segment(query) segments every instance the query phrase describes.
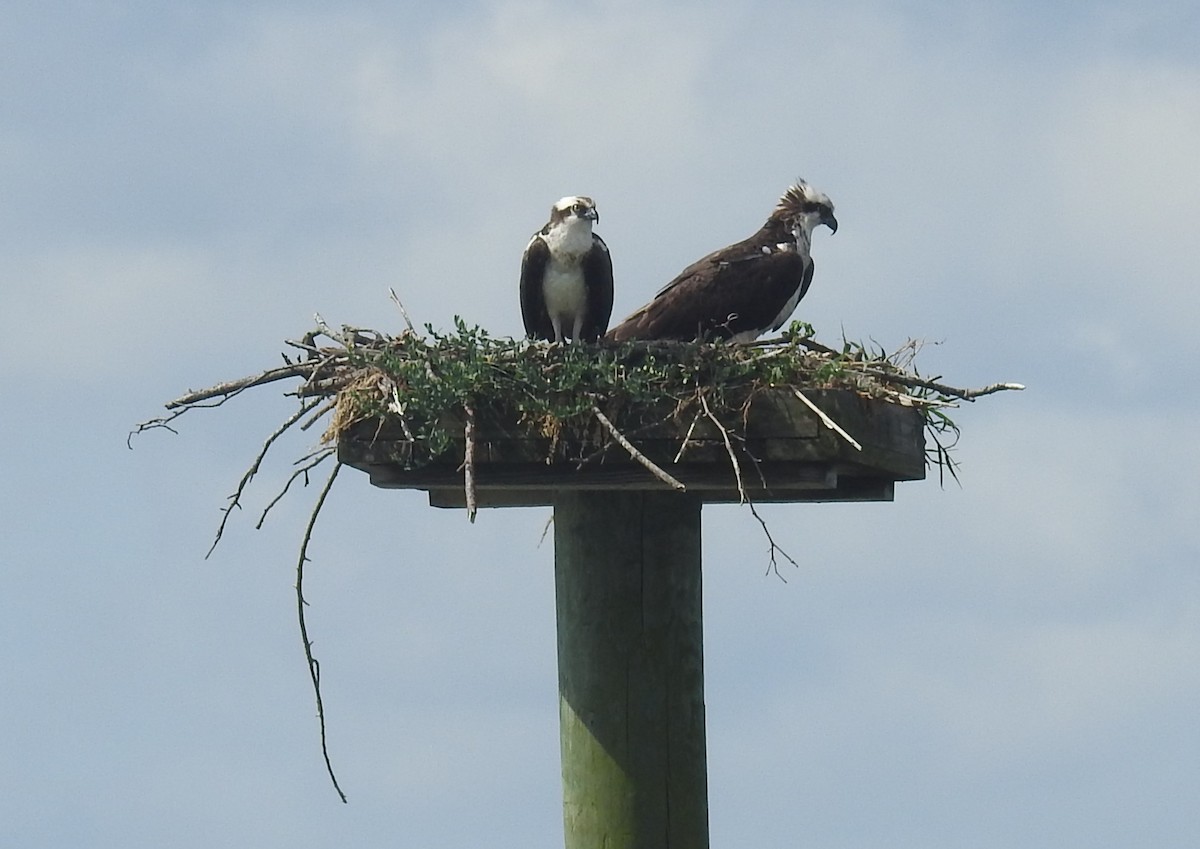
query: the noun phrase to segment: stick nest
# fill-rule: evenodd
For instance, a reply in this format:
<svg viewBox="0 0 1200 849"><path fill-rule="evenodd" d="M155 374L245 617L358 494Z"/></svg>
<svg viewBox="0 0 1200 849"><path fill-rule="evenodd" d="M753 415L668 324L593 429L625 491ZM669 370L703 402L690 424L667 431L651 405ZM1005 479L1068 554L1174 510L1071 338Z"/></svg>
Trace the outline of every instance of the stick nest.
<svg viewBox="0 0 1200 849"><path fill-rule="evenodd" d="M560 346L494 337L459 320L453 333L407 331L395 336L349 326L335 332L324 324L288 346L302 352L298 358L284 357L285 365L185 395L166 405L172 415L141 424L137 431L168 425L189 408L217 405L254 386L291 378L301 382L290 394L302 400L302 413L314 413L303 427L331 412L321 443L334 444L359 422L372 421L397 427L412 445L411 466L421 465L445 453L462 434L461 421L478 416L503 416L534 435L551 439L558 459L608 440L612 435L603 418L630 435L666 410L684 420L705 408L723 419L743 412L756 395L764 390L851 389L868 397L921 409L934 441L932 460L945 465L958 430L945 409L996 391L1021 388L1019 384L1001 383L978 389L959 389L920 375L913 364L922 343L911 340L892 353L845 341L838 350L815 341L811 326L796 322L782 336L745 345L663 342Z"/></svg>

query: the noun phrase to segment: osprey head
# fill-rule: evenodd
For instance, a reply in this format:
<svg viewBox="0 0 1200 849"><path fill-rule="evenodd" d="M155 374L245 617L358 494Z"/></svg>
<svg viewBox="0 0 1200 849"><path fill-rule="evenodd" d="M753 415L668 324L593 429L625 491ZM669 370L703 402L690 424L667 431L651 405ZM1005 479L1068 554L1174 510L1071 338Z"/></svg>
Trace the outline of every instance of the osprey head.
<svg viewBox="0 0 1200 849"><path fill-rule="evenodd" d="M827 195L813 188L801 178L784 193L771 216L788 230L809 236L817 225L824 224L833 232L837 231L838 224L834 214L833 204Z"/></svg>
<svg viewBox="0 0 1200 849"><path fill-rule="evenodd" d="M549 222L552 227L562 222L570 223L569 219L580 219L595 223L599 221L599 216L594 202L591 198L582 196L567 196L556 202L552 207Z"/></svg>

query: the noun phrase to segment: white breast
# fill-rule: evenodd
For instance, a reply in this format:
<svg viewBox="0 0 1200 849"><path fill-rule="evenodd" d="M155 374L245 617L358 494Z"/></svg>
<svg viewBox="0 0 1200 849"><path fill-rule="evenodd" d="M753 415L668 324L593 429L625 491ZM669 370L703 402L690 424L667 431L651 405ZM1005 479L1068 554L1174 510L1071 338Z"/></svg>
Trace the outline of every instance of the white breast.
<svg viewBox="0 0 1200 849"><path fill-rule="evenodd" d="M581 264L577 261L566 263L560 261L552 255L543 280L543 292L547 311L555 324L561 323L564 329L569 332L575 321L575 317L582 315L586 304L586 291Z"/></svg>
<svg viewBox="0 0 1200 849"><path fill-rule="evenodd" d="M546 308L557 337L578 338L585 317L587 294L583 271L583 257L594 247L590 221L570 216L542 237L546 242L550 256L544 275L542 287Z"/></svg>

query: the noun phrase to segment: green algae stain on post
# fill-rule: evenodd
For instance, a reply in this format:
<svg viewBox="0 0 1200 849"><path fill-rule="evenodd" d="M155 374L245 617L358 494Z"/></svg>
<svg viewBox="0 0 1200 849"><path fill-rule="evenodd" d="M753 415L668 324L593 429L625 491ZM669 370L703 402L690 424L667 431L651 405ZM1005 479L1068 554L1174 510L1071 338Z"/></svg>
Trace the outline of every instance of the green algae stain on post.
<svg viewBox="0 0 1200 849"><path fill-rule="evenodd" d="M555 555L564 819L567 849L705 849L708 845L707 786L704 709L700 498L671 492L620 491L616 492L560 491L555 498Z"/></svg>

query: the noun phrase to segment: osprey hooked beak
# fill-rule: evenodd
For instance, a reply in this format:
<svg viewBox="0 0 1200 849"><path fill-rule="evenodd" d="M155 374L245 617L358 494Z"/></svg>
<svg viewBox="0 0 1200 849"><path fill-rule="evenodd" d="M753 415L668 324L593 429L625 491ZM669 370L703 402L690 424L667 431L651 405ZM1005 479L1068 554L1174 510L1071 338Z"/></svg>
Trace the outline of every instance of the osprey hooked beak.
<svg viewBox="0 0 1200 849"><path fill-rule="evenodd" d="M837 232L838 227L838 223L832 211L833 210L826 209L821 212L820 223L825 224L831 230L831 234Z"/></svg>

